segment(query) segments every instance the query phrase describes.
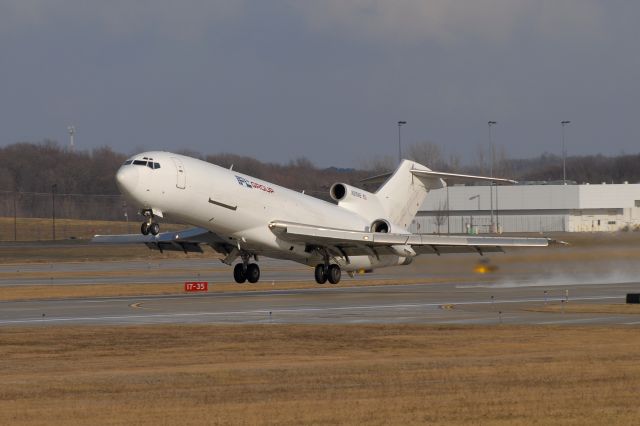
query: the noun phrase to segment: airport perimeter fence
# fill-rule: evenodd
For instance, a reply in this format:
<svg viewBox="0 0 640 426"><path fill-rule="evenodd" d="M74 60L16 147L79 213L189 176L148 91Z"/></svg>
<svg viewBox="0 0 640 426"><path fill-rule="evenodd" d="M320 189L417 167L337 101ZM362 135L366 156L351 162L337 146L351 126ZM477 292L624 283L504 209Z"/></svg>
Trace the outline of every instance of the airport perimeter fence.
<svg viewBox="0 0 640 426"><path fill-rule="evenodd" d="M138 215L136 209L129 206L121 195L71 194L0 191L0 241L20 241L57 240L73 238L86 238L95 232L135 232L141 219Z"/></svg>

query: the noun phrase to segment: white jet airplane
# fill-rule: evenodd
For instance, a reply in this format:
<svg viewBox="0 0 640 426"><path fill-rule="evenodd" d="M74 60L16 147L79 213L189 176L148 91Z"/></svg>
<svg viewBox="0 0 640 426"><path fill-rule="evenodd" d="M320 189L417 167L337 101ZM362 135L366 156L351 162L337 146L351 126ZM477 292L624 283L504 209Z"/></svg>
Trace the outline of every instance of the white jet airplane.
<svg viewBox="0 0 640 426"><path fill-rule="evenodd" d="M492 237L411 234L407 229L429 191L446 186L445 180L471 180L498 183L516 183L511 180L437 172L413 161L403 160L395 171L378 177L387 180L374 194L343 183L336 183L330 189L330 195L337 205L253 177L200 160L167 152L146 152L131 157L119 169L116 176L118 186L126 199L139 208L146 219L141 228L141 235L94 236L93 243L145 243L150 249L202 252L201 245L208 245L225 257L221 261L229 265L240 258L233 271L235 281L256 283L261 276L257 257L262 256L295 261L315 268L315 282L338 284L342 272L371 271L378 268L399 265L407 265L419 254L473 253L500 252L506 247L548 246L548 238ZM185 231L160 233L157 217L195 226Z"/></svg>

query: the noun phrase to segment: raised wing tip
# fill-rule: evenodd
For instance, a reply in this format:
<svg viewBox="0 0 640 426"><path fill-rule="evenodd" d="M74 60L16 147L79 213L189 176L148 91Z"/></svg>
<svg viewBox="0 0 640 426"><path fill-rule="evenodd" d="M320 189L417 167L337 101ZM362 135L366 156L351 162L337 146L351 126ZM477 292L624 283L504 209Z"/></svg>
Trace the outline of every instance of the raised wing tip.
<svg viewBox="0 0 640 426"><path fill-rule="evenodd" d="M571 245L570 243L560 240L553 239L549 238L547 238L548 244L551 245L558 245L567 246Z"/></svg>

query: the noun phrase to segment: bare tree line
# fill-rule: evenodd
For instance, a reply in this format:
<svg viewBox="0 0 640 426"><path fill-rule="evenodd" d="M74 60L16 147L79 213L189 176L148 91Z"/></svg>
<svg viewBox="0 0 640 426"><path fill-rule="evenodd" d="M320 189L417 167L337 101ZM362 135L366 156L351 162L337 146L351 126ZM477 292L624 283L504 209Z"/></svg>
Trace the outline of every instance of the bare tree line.
<svg viewBox="0 0 640 426"><path fill-rule="evenodd" d="M574 156L566 158L567 179L578 184L589 183L640 183L640 154L624 154L611 157L600 155ZM504 146L498 144L495 148L493 163L493 175L497 177L504 177L526 182L557 182L563 179L562 158L554 154L544 153L538 157L529 159L510 159ZM491 156L488 149L480 145L474 153L474 161L470 164L463 164L459 156L454 154L445 155L440 146L429 142L423 142L409 146L406 158L427 166L433 170L474 174L488 176L491 169ZM391 156L381 156L371 158L363 162L363 169L378 172L386 170L393 170L397 164L397 159Z"/></svg>
<svg viewBox="0 0 640 426"><path fill-rule="evenodd" d="M105 147L87 151L69 152L51 140L38 143L19 143L0 148L0 216L39 217L50 217L54 206L59 217L90 219L122 219L125 211L130 216L136 213L119 196L114 177L115 173L127 156ZM398 160L390 156L365 158L357 169L318 168L307 158L299 158L284 164L266 163L250 157L227 153L204 155L195 152L181 152L227 168L233 166L234 170L321 198L327 199L330 186L337 181L361 187L362 178L395 169ZM567 175L569 180L579 183L635 183L640 182L640 154L607 157L602 155L588 156L575 156L567 158ZM562 162L560 157L546 153L534 159L509 159L504 147L496 146L493 170L495 176L514 178L523 181L558 181L562 179ZM488 175L490 168L490 156L486 149L478 148L472 164L463 164L459 156L444 153L443 149L434 143L424 142L408 146L406 157L436 170Z"/></svg>

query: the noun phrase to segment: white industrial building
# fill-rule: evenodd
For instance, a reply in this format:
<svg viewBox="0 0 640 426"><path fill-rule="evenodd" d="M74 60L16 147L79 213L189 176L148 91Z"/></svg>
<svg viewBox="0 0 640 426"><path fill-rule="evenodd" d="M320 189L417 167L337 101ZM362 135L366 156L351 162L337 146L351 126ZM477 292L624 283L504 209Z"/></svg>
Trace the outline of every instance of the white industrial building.
<svg viewBox="0 0 640 426"><path fill-rule="evenodd" d="M563 185L554 185L475 186L453 186L429 192L410 228L411 232L426 233L486 233L494 231L507 232L551 232L555 231L578 232L614 231L626 229L640 229L640 184L631 184Z"/></svg>

